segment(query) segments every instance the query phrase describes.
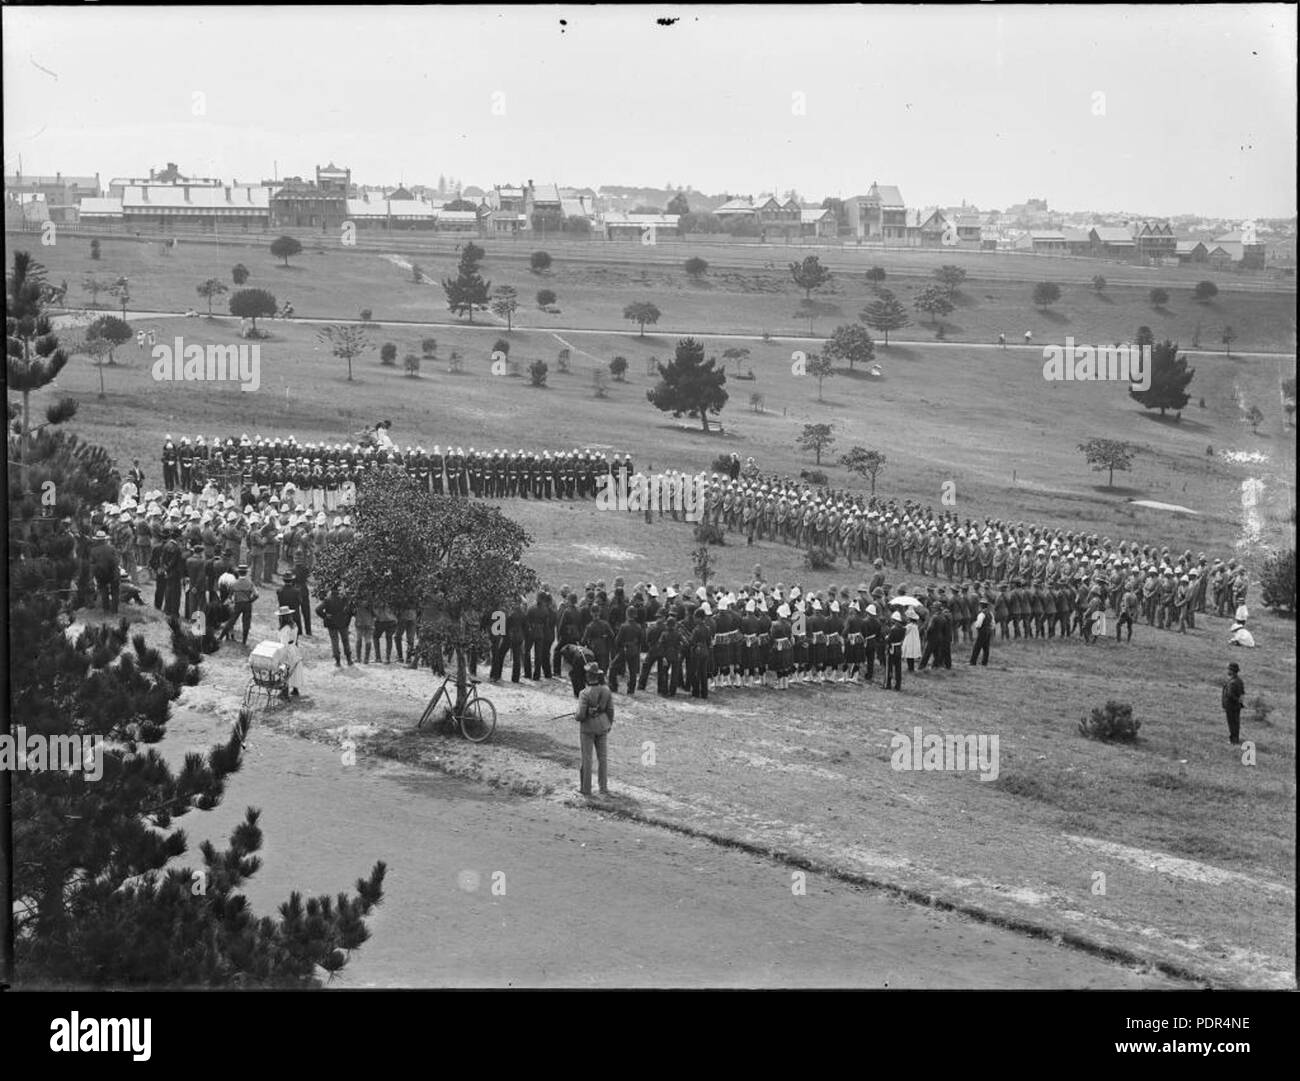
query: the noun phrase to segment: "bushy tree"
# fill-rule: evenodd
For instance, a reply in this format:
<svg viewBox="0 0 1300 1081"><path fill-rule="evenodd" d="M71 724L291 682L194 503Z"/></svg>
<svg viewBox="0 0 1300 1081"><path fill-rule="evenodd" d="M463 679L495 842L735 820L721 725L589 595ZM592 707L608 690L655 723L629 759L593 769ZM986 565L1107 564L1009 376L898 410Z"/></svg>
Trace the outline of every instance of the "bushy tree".
<svg viewBox="0 0 1300 1081"><path fill-rule="evenodd" d="M609 364L609 370L615 381L624 382L628 366L628 362L626 357L620 355L612 358Z"/></svg>
<svg viewBox="0 0 1300 1081"><path fill-rule="evenodd" d="M1294 612L1296 603L1296 553L1294 548L1289 550L1270 552L1265 559L1260 576L1261 590L1264 604L1270 608Z"/></svg>
<svg viewBox="0 0 1300 1081"><path fill-rule="evenodd" d="M380 361L383 366L395 366L397 357L397 347L395 343L391 342L385 342L380 350Z"/></svg>
<svg viewBox="0 0 1300 1081"><path fill-rule="evenodd" d="M517 291L512 287L504 285L498 287L495 291L493 300L491 304L491 311L500 318L506 319L508 333L512 331L513 316L518 308L518 298Z"/></svg>
<svg viewBox="0 0 1300 1081"><path fill-rule="evenodd" d="M555 304L557 298L555 292L550 289L544 289L537 292L536 297L538 307L542 309L547 309Z"/></svg>
<svg viewBox="0 0 1300 1081"><path fill-rule="evenodd" d="M535 387L542 388L546 386L549 367L546 362L539 358L533 361L529 366L529 373L531 385Z"/></svg>
<svg viewBox="0 0 1300 1081"><path fill-rule="evenodd" d="M904 306L891 291L881 288L875 300L869 301L859 314L858 318L868 326L884 334L886 347L889 343L889 332L909 326L911 321Z"/></svg>
<svg viewBox="0 0 1300 1081"><path fill-rule="evenodd" d="M91 295L91 306L99 307L98 297L100 293L109 291L113 284L104 279L92 274L84 277L82 284L82 289Z"/></svg>
<svg viewBox="0 0 1300 1081"><path fill-rule="evenodd" d="M474 310L484 310L488 307L491 284L485 281L479 271L479 265L485 254L484 249L470 241L463 249L455 278L444 279L442 283L450 311L459 316L467 314L472 325Z"/></svg>
<svg viewBox="0 0 1300 1081"><path fill-rule="evenodd" d="M687 259L684 264L684 269L688 276L697 280L706 275L710 264L704 259L698 256L694 256Z"/></svg>
<svg viewBox="0 0 1300 1081"><path fill-rule="evenodd" d="M648 324L652 325L657 323L662 314L655 304L643 301L630 304L624 307L623 318L637 323L640 329L639 336L644 337L644 327Z"/></svg>
<svg viewBox="0 0 1300 1081"><path fill-rule="evenodd" d="M818 385L818 402L822 401L822 389L825 378L831 377L835 374L833 362L830 357L822 353L812 353L807 356L806 363L807 374L815 378Z"/></svg>
<svg viewBox="0 0 1300 1081"><path fill-rule="evenodd" d="M704 432L709 431L708 413L719 414L730 396L725 388L726 377L725 372L717 368L714 359L705 360L703 344L692 338L684 338L678 342L673 360L657 364L659 379L657 386L647 392L647 398L655 407L676 417L686 415L700 418Z"/></svg>
<svg viewBox="0 0 1300 1081"><path fill-rule="evenodd" d="M821 423L804 425L802 431L796 440L796 445L803 450L814 452L816 464L820 467L822 455L836 442L831 425Z"/></svg>
<svg viewBox="0 0 1300 1081"><path fill-rule="evenodd" d="M931 318L932 323L938 318L948 315L953 309L953 304L944 288L938 285L930 285L919 291L914 301L914 306L919 310L927 313Z"/></svg>
<svg viewBox="0 0 1300 1081"><path fill-rule="evenodd" d="M128 323L114 315L104 315L94 320L87 328L85 335L87 342L102 341L107 349L107 363L115 364L114 352L116 348L132 339L134 332Z"/></svg>
<svg viewBox="0 0 1300 1081"><path fill-rule="evenodd" d="M964 268L951 264L946 264L934 270L934 275L937 280L946 290L950 298L954 296L966 280L967 274Z"/></svg>
<svg viewBox="0 0 1300 1081"><path fill-rule="evenodd" d="M553 261L551 256L548 252L539 250L532 253L530 257L530 269L535 273L542 273L550 269Z"/></svg>
<svg viewBox="0 0 1300 1081"><path fill-rule="evenodd" d="M212 302L218 296L226 294L229 290L223 282L215 278L209 278L196 287L197 294L208 302L208 315L212 318Z"/></svg>
<svg viewBox="0 0 1300 1081"><path fill-rule="evenodd" d="M877 476L886 464L886 455L880 451L856 445L840 458L840 465L852 472L870 478L871 494L875 495Z"/></svg>
<svg viewBox="0 0 1300 1081"><path fill-rule="evenodd" d="M1061 296L1061 289L1059 285L1053 282L1041 282L1035 285L1032 294L1032 299L1035 306L1041 308L1047 308L1058 302Z"/></svg>
<svg viewBox="0 0 1300 1081"><path fill-rule="evenodd" d="M232 295L228 303L230 313L237 317L250 319L253 328L256 332L256 320L260 317L273 317L279 308L276 299L269 291L253 288L239 290Z"/></svg>
<svg viewBox="0 0 1300 1081"><path fill-rule="evenodd" d="M836 328L824 349L825 356L834 361L846 361L852 372L856 363L869 364L874 358L874 341L864 327L856 324L845 324Z"/></svg>
<svg viewBox="0 0 1300 1081"><path fill-rule="evenodd" d="M1094 291L1098 294L1103 294L1107 286L1107 281L1104 276L1097 274L1090 280Z"/></svg>
<svg viewBox="0 0 1300 1081"><path fill-rule="evenodd" d="M790 263L789 268L793 279L798 287L805 291L805 300L811 300L812 291L819 289L831 280L833 276L830 270L822 265L818 256L814 255L808 255L803 260Z"/></svg>
<svg viewBox="0 0 1300 1081"><path fill-rule="evenodd" d="M1194 299L1199 302L1205 303L1217 296L1219 290L1217 286L1213 281L1205 280L1197 283L1193 291Z"/></svg>
<svg viewBox="0 0 1300 1081"><path fill-rule="evenodd" d="M1096 437L1078 445L1078 450L1083 453L1087 462L1094 471L1108 470L1107 488L1113 487L1113 475L1116 470L1129 472L1137 449L1125 441Z"/></svg>
<svg viewBox="0 0 1300 1081"><path fill-rule="evenodd" d="M421 339L421 352L423 356L431 358L436 355L437 345L437 340L432 337L426 337Z"/></svg>
<svg viewBox="0 0 1300 1081"><path fill-rule="evenodd" d="M405 355L403 359L404 368L407 376L414 378L419 376L421 361L420 355L412 352Z"/></svg>
<svg viewBox="0 0 1300 1081"><path fill-rule="evenodd" d="M1151 290L1149 294L1149 300L1152 306L1157 309L1163 308L1168 302L1170 298L1169 292L1166 289L1157 287Z"/></svg>
<svg viewBox="0 0 1300 1081"><path fill-rule="evenodd" d="M285 267L289 266L289 259L301 253L302 247L301 242L294 237L285 235L279 237L271 243L270 250L274 257L283 259Z"/></svg>
<svg viewBox="0 0 1300 1081"><path fill-rule="evenodd" d="M347 362L348 370L348 382L353 380L352 361L374 347L363 325L357 324L336 324L317 329L317 340L327 347L332 355Z"/></svg>
<svg viewBox="0 0 1300 1081"><path fill-rule="evenodd" d="M1178 357L1178 345L1168 340L1152 348L1150 387L1146 390L1130 390L1130 396L1147 409L1159 408L1162 418L1168 409L1182 410L1190 399L1187 388L1195 374L1195 369L1187 368L1187 357Z"/></svg>
<svg viewBox="0 0 1300 1081"><path fill-rule="evenodd" d="M250 275L248 268L240 262L232 268L232 279L235 285L240 286L244 285L248 279Z"/></svg>

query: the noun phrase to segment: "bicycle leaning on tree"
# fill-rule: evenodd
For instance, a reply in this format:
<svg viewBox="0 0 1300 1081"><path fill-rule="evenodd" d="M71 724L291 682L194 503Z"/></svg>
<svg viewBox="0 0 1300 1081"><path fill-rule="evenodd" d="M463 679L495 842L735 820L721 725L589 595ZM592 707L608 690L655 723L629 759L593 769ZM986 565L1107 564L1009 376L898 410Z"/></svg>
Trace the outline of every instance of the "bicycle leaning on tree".
<svg viewBox="0 0 1300 1081"><path fill-rule="evenodd" d="M443 680L437 691L427 706L417 726L422 727L427 722L453 720L463 736L471 742L480 743L489 739L495 730L497 715L492 703L478 694L477 687L481 680L469 677L465 701L461 709L456 708L457 691L455 675L447 675Z"/></svg>

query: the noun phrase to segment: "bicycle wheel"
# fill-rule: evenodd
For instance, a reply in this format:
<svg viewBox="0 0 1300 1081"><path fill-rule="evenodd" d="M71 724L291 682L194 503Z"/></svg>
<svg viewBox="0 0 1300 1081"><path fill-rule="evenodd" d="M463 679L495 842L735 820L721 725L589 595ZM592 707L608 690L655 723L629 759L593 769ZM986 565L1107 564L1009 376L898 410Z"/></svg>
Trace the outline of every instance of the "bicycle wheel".
<svg viewBox="0 0 1300 1081"><path fill-rule="evenodd" d="M496 710L490 701L476 696L468 701L459 718L460 728L466 739L472 742L479 743L486 741L493 734L496 723Z"/></svg>
<svg viewBox="0 0 1300 1081"><path fill-rule="evenodd" d="M421 727L427 722L433 720L438 703L443 696L441 688L429 702L420 720L417 725L417 729Z"/></svg>

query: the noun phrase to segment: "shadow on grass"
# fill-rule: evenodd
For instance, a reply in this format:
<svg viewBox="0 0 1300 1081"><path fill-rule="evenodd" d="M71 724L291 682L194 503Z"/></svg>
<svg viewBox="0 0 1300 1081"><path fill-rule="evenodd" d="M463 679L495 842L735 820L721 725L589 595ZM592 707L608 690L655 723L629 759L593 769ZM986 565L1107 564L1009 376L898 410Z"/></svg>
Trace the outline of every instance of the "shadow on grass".
<svg viewBox="0 0 1300 1081"><path fill-rule="evenodd" d="M1162 417L1157 413L1143 411L1140 415L1146 420L1164 427L1168 427L1178 430L1196 433L1204 433L1211 431L1211 426L1185 417L1180 421L1172 415Z"/></svg>
<svg viewBox="0 0 1300 1081"><path fill-rule="evenodd" d="M895 360L912 361L920 359L922 355L916 350L905 346L891 345L883 348L878 360L882 363Z"/></svg>
<svg viewBox="0 0 1300 1081"><path fill-rule="evenodd" d="M1050 309L1042 309L1038 311L1038 315L1045 320L1060 325L1067 324L1071 321L1068 316L1061 312Z"/></svg>
<svg viewBox="0 0 1300 1081"><path fill-rule="evenodd" d="M1101 495L1126 498L1145 497L1149 494L1140 489L1118 486L1110 487L1103 484L1091 486L1091 490Z"/></svg>

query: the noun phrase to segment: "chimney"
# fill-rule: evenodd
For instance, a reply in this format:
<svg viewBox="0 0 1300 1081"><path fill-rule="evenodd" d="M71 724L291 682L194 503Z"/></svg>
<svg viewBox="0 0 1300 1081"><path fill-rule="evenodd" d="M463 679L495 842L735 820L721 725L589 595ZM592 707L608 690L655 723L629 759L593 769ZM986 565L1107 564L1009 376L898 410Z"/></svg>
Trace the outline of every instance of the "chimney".
<svg viewBox="0 0 1300 1081"><path fill-rule="evenodd" d="M184 194L184 198L187 203L191 202L190 185L184 185L183 188Z"/></svg>
<svg viewBox="0 0 1300 1081"><path fill-rule="evenodd" d="M147 185L142 185L140 189L142 196L142 202L149 203L149 196L148 194L149 190Z"/></svg>
<svg viewBox="0 0 1300 1081"><path fill-rule="evenodd" d="M225 186L225 199L227 203L232 202L232 188L229 186Z"/></svg>

